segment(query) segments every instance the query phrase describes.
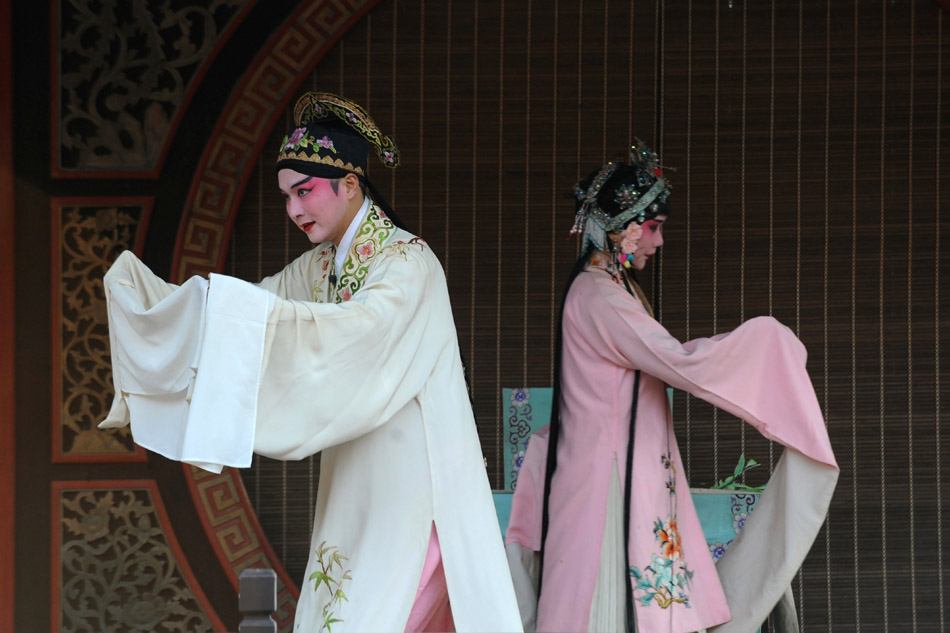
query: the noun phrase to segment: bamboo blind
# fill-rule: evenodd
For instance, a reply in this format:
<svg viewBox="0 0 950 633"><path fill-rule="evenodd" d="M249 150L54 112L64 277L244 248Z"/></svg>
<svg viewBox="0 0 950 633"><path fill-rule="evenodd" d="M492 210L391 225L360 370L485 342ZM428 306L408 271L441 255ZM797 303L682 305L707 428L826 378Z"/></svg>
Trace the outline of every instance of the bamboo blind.
<svg viewBox="0 0 950 633"><path fill-rule="evenodd" d="M948 346L941 343L948 326L948 220L939 213L948 191L948 14L929 1L863 3L698 1L536 0L484 2L388 0L373 10L316 66L308 88L337 92L361 103L400 145L403 165L394 173L372 164L370 176L410 227L430 243L446 270L463 355L469 367L479 431L494 485L503 484L501 387L551 385L555 312L578 245L565 239L572 222L572 202L564 198L578 177L610 159L623 158L627 143L635 134L654 146L675 174L665 246L643 281L662 323L681 340L725 331L756 315L772 314L799 334L809 351L809 368L842 472L826 525L793 585L803 631L943 631L947 624L947 501L950 404ZM295 578L301 578L308 550L318 465L315 459L289 464L259 460L244 480L271 541ZM730 473L741 451L764 464L748 480L759 484L781 454L777 448L698 399L676 394L673 408L680 446L692 485L708 485ZM244 196L231 247L231 273L251 279L271 273L309 246L286 222L271 163L273 153L265 151ZM285 118L267 147L276 148L288 122Z"/></svg>

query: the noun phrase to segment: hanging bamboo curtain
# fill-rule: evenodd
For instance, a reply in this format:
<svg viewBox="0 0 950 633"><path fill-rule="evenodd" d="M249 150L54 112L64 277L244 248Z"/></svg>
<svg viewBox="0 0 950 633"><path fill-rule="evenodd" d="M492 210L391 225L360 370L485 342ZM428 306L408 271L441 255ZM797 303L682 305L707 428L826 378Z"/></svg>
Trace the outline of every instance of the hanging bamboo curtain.
<svg viewBox="0 0 950 633"><path fill-rule="evenodd" d="M948 326L948 221L939 213L950 188L947 89L950 84L946 14L934 3L721 2L519 1L481 2L392 0L380 4L321 61L307 87L344 94L364 105L402 148L402 166L394 172L371 166L374 182L413 230L426 239L446 268L462 352L469 367L478 427L493 483L503 483L501 388L551 385L555 317L577 246L565 239L572 222L572 202L564 197L579 177L609 159L623 158L627 143L635 134L654 146L671 169L674 189L663 254L643 281L665 326L681 340L728 330L754 315L773 314L796 332L809 350L809 367L842 471L829 519L794 585L801 623L810 631L940 631L947 625L946 512L948 409L948 345L940 345ZM301 578L308 550L318 465L313 459L289 465L261 460L245 475L248 491L275 549L296 578ZM276 270L309 246L287 223L267 151L247 188L231 244L231 272L253 280ZM771 468L781 451L701 401L677 393L674 404L677 433L691 483L707 486L731 471L741 452ZM280 124L267 147L276 147L286 125Z"/></svg>

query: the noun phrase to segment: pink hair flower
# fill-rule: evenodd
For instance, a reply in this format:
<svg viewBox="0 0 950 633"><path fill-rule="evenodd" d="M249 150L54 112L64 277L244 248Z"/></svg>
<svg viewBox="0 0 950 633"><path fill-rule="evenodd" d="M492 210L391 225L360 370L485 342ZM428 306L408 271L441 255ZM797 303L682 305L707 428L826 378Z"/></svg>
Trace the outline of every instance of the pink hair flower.
<svg viewBox="0 0 950 633"><path fill-rule="evenodd" d="M623 253L627 254L634 253L637 247L639 240L642 235L642 229L641 225L634 221L629 224L625 230L621 232L621 248Z"/></svg>

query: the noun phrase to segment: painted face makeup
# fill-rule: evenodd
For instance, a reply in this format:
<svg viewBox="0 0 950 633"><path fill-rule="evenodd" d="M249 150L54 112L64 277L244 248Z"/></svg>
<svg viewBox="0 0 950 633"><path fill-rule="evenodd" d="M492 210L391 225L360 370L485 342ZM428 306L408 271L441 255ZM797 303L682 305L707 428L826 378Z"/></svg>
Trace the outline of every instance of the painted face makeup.
<svg viewBox="0 0 950 633"><path fill-rule="evenodd" d="M328 241L338 244L347 228L347 200L340 186L335 192L330 180L314 177L289 169L281 169L278 174L278 184L285 201L287 213L292 222L306 234L311 243L316 244Z"/></svg>
<svg viewBox="0 0 950 633"><path fill-rule="evenodd" d="M633 265L636 270L643 270L649 258L653 256L656 252L664 243L662 232L663 225L666 220L666 216L658 216L655 218L644 222L642 226L642 234L637 245L634 255L635 259Z"/></svg>

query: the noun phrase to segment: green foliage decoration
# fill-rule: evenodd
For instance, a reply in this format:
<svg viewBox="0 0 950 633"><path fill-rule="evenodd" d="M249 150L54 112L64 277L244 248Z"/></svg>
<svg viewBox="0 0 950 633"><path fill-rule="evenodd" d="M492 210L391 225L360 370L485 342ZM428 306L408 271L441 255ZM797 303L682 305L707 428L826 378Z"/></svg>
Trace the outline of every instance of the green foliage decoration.
<svg viewBox="0 0 950 633"><path fill-rule="evenodd" d="M746 460L743 452L742 453L732 475L720 481L712 487L713 489L730 490L759 493L763 491L765 487L757 486L750 486L738 481L738 478L753 468L761 465L753 459Z"/></svg>
<svg viewBox="0 0 950 633"><path fill-rule="evenodd" d="M320 569L310 575L309 580L315 582L314 591L318 591L322 584L326 588L330 597L329 601L323 606L322 612L323 622L319 632L332 633L331 625L343 621L335 616L335 611L341 602L348 599L343 590L343 585L347 580L351 580L350 570L344 570L344 563L349 559L337 550L337 546L328 546L324 540L316 551Z"/></svg>

